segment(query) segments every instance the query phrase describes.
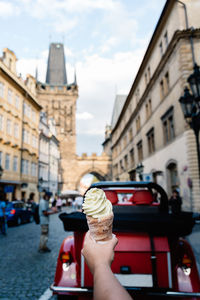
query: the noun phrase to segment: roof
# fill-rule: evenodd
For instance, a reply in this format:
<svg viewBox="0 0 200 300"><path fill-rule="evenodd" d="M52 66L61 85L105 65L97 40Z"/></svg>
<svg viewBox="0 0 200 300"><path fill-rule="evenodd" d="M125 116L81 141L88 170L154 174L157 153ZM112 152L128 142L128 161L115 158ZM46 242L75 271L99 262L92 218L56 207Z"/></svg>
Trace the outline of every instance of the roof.
<svg viewBox="0 0 200 300"><path fill-rule="evenodd" d="M121 112L124 104L127 97L126 95L116 95L113 111L111 125L112 130L115 126L117 122Z"/></svg>
<svg viewBox="0 0 200 300"><path fill-rule="evenodd" d="M48 84L57 86L62 85L67 85L67 80L65 62L64 48L63 44L59 43L51 43L49 49L48 63L46 77L46 83Z"/></svg>

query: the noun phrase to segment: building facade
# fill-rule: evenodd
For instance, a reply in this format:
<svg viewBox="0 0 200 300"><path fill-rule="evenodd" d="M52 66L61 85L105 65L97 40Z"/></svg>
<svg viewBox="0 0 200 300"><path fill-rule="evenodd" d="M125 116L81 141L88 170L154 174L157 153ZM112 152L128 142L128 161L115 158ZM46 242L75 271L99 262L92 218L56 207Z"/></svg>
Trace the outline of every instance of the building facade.
<svg viewBox="0 0 200 300"><path fill-rule="evenodd" d="M54 194L58 193L59 166L60 155L59 150L59 143L56 137L56 133L55 124L53 119L47 119L45 112L41 112L40 116L39 133L40 131L39 146L39 159L38 182L38 186L40 191L45 190L50 192Z"/></svg>
<svg viewBox="0 0 200 300"><path fill-rule="evenodd" d="M10 50L6 48L3 52L3 56L0 60L0 164L3 169L3 173L0 179L0 188L5 193L8 200L19 199L25 199L27 200L31 193L35 194L37 200L38 194L37 186L38 178L38 141L39 137L38 133L39 115L41 108L36 99L35 88L36 83L34 78L30 75L28 75L25 82L17 75L16 68L16 63L17 59L14 53Z"/></svg>
<svg viewBox="0 0 200 300"><path fill-rule="evenodd" d="M148 177L162 186L170 196L173 189L179 189L180 193L183 198L183 209L200 211L200 196L197 155L195 139L194 134L185 121L178 101L182 94L187 81L188 76L193 72L193 62L192 50L194 47L194 55L196 63L200 65L200 20L198 16L199 6L199 0L175 1L168 0L166 3L151 39L133 84L116 120L112 125L110 137L105 144L110 143L112 151L112 176L114 180L139 180L136 168L139 163L144 164L144 178ZM113 114L118 109L114 107Z"/></svg>

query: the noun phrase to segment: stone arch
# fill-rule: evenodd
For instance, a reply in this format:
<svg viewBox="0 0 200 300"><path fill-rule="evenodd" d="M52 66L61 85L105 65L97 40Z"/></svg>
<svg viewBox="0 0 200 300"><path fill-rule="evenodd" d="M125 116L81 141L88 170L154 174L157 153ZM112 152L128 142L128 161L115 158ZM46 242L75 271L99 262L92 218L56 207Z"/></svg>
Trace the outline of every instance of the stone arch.
<svg viewBox="0 0 200 300"><path fill-rule="evenodd" d="M103 173L102 170L101 170L97 168L89 168L85 170L83 170L85 171L81 173L78 178L76 182L76 189L77 191L82 177L87 174L91 174L95 176L101 181L105 181L106 179L106 174Z"/></svg>
<svg viewBox="0 0 200 300"><path fill-rule="evenodd" d="M171 159L167 161L166 166L167 183L167 187L168 195L171 195L174 188L175 189L179 189L179 183L178 168L178 164L176 160L175 159Z"/></svg>

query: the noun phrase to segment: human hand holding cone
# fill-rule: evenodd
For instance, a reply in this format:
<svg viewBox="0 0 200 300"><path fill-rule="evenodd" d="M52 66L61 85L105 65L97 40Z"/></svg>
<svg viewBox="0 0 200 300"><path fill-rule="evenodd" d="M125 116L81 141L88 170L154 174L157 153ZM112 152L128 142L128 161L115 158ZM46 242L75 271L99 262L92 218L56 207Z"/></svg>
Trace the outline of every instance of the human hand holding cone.
<svg viewBox="0 0 200 300"><path fill-rule="evenodd" d="M112 239L112 228L113 220L114 214L113 216L112 206L111 202L107 199L105 194L103 190L95 188L92 188L86 193L83 205L82 204L83 211L86 215L88 225L90 233L91 236L97 241L106 241Z"/></svg>

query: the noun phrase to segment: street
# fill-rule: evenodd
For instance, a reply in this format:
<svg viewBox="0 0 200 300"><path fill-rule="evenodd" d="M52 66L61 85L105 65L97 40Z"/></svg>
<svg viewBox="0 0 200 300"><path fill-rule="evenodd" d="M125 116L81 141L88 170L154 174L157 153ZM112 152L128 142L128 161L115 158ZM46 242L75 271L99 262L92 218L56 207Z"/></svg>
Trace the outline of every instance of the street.
<svg viewBox="0 0 200 300"><path fill-rule="evenodd" d="M22 300L29 299L34 300L38 299L43 300L52 299L56 299L56 298L49 289L50 284L53 282L58 252L63 239L70 234L64 231L62 223L58 217L59 214L51 215L49 240L48 244L52 251L53 252L44 254L37 253L40 235L40 226L35 224L34 222L30 224L24 224L18 227L9 227L7 237L0 235L0 299L9 300ZM187 239L189 240L193 247L196 257L198 260L198 268L200 272L200 225L195 225L193 232Z"/></svg>
<svg viewBox="0 0 200 300"><path fill-rule="evenodd" d="M52 282L53 282L59 248L63 240L69 233L64 231L62 223L58 217L59 214L50 215L50 229L48 246L53 251L50 253L38 253L38 249L40 234L40 225L36 225L34 222L30 224L24 224L18 227L9 227L8 232L6 237L0 234L0 299L11 300L39 299L45 292L45 297L42 297L41 300L53 299L57 297L51 297L51 292L47 290Z"/></svg>

